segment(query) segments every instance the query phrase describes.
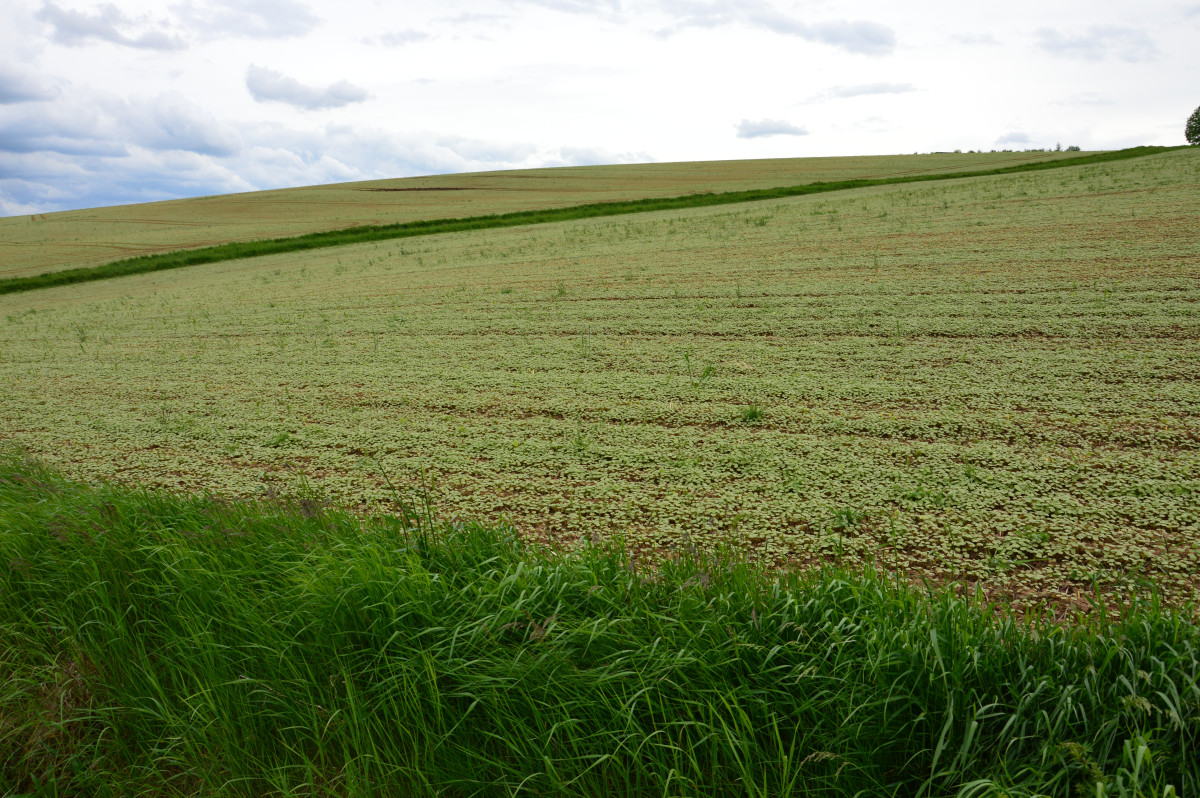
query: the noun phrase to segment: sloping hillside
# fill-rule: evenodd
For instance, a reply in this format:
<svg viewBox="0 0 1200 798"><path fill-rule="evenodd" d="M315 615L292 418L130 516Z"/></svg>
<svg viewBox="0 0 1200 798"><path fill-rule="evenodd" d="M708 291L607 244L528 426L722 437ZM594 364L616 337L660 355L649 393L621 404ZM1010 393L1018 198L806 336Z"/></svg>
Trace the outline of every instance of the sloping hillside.
<svg viewBox="0 0 1200 798"><path fill-rule="evenodd" d="M764 188L813 182L985 169L1069 156L1077 153L997 153L823 158L579 167L422 177L287 189L6 218L0 219L0 279L103 263L131 256L238 241L294 235L356 226L549 208L606 201Z"/></svg>
<svg viewBox="0 0 1200 798"><path fill-rule="evenodd" d="M1079 601L1096 584L1113 588L1152 573L1172 598L1200 598L1200 347L1200 150L1185 150L1118 163L430 237L283 254L0 297L0 435L79 476L247 496L295 489L302 480L362 508L392 508L388 479L406 491L428 478L442 516L513 522L524 535L568 544L591 535L623 535L643 551L732 540L773 561L862 563L869 558L933 579L966 579L1018 599L1058 594Z"/></svg>

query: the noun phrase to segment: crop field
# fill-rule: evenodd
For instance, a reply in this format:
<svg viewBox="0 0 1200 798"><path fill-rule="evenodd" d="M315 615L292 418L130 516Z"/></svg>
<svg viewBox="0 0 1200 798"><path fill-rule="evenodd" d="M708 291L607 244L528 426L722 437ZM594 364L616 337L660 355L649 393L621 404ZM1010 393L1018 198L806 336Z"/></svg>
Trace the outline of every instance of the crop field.
<svg viewBox="0 0 1200 798"><path fill-rule="evenodd" d="M27 216L0 218L0 278L26 276L69 268L92 266L131 256L238 241L294 235L359 226L543 209L609 201L767 188L816 182L990 169L1075 156L1081 153L1027 152L844 157L579 167L420 177L286 189Z"/></svg>
<svg viewBox="0 0 1200 798"><path fill-rule="evenodd" d="M384 242L224 263L0 297L0 434L76 478L100 478L233 496L295 492L304 484L366 511L385 510L423 491L443 519L507 520L527 538L571 545L587 537L622 538L647 556L726 542L768 562L861 564L869 560L914 579L963 580L1020 603L1082 604L1093 589L1124 590L1152 578L1173 601L1200 597L1200 152L1182 151L1126 162L708 208Z"/></svg>

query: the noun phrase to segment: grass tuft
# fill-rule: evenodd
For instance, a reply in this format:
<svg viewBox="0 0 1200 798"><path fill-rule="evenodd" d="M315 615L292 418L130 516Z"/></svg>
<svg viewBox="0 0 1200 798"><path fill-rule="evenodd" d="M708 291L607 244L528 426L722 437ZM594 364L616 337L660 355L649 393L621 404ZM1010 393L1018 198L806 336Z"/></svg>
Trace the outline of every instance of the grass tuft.
<svg viewBox="0 0 1200 798"><path fill-rule="evenodd" d="M755 424L762 421L764 414L763 408L756 404L742 408L740 415L741 420L745 423Z"/></svg>
<svg viewBox="0 0 1200 798"><path fill-rule="evenodd" d="M1190 615L1147 599L1073 625L1020 617L949 590L920 591L869 571L771 572L727 549L709 555L687 548L652 569L617 546L596 544L570 554L524 545L510 531L462 523L434 527L406 507L399 518L361 519L309 497L255 504L77 484L15 455L0 463L0 671L0 793L66 794L569 796L1004 795L1190 796L1200 789L1200 633Z"/></svg>

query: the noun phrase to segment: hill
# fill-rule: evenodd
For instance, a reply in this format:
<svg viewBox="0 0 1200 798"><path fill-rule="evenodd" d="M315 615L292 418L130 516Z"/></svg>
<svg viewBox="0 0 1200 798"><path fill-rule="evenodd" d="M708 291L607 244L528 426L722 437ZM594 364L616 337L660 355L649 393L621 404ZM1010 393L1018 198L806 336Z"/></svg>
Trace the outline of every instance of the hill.
<svg viewBox="0 0 1200 798"><path fill-rule="evenodd" d="M558 168L406 178L246 193L17 217L0 218L0 279L102 264L127 257L234 242L295 235L360 226L553 208L599 202L769 188L814 182L979 170L1072 157L1077 153L984 153L755 160Z"/></svg>
<svg viewBox="0 0 1200 798"><path fill-rule="evenodd" d="M772 563L875 562L917 578L969 581L997 598L1082 605L1091 590L1131 590L1151 575L1174 602L1200 597L1199 313L1200 156L1189 149L1123 162L748 203L371 243L221 263L0 297L0 434L77 476L243 496L296 491L304 481L365 511L387 510L423 484L442 516L511 522L528 538L570 546L589 536L622 536L647 556L729 540Z"/></svg>

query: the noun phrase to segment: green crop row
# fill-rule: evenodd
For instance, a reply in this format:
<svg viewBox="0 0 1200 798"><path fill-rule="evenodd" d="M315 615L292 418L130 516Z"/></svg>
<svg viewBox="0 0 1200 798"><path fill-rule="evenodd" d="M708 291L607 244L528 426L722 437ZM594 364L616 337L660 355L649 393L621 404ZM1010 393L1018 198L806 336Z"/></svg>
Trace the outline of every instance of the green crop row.
<svg viewBox="0 0 1200 798"><path fill-rule="evenodd" d="M1076 605L1094 588L1120 591L1151 577L1173 602L1200 599L1200 240L1200 151L1186 151L1121 163L779 200L758 205L681 211L361 245L228 263L0 298L0 433L74 476L244 497L308 481L339 500L374 512L391 502L379 468L404 486L427 474L442 515L515 526L526 536L570 547L594 534L619 533L646 552L669 550L684 534L704 549L738 539L768 562L860 564L873 555L895 570L936 581L969 580L1006 599Z"/></svg>
<svg viewBox="0 0 1200 798"><path fill-rule="evenodd" d="M512 525L524 535L571 548L592 535L619 533L648 554L673 547L684 535L706 550L735 539L769 562L862 564L869 555L917 579L975 581L993 597L1078 606L1092 590L1123 591L1151 578L1173 602L1200 599L1200 239L1200 150L1110 164L778 200L756 205L676 211L311 251L0 298L0 434L80 479L109 479L240 497L290 489L303 479L364 512L386 511L391 498L380 469L404 486L427 474L442 515Z"/></svg>
<svg viewBox="0 0 1200 798"><path fill-rule="evenodd" d="M249 503L73 483L22 458L7 456L0 466L0 679L0 793L52 795L767 796L1076 796L1170 798L1200 791L1200 630L1188 614L1147 600L1096 608L1089 621L1068 625L989 606L968 589L916 590L868 569L768 570L730 549L705 554L683 541L657 566L612 541L565 554L521 543L511 531L466 523L438 526L407 502L401 515L364 520L312 497Z"/></svg>
<svg viewBox="0 0 1200 798"><path fill-rule="evenodd" d="M773 188L583 204L566 207L444 219L432 219L382 225L367 225L281 238L246 241L127 258L99 266L67 269L30 276L0 279L0 294L17 292L254 257L369 242L468 231L550 223L658 211L717 206L871 187L954 179L972 176L1002 175L1124 160L1175 150L1181 147L1137 147L1128 149L976 171L894 176L883 178L817 182Z"/></svg>

